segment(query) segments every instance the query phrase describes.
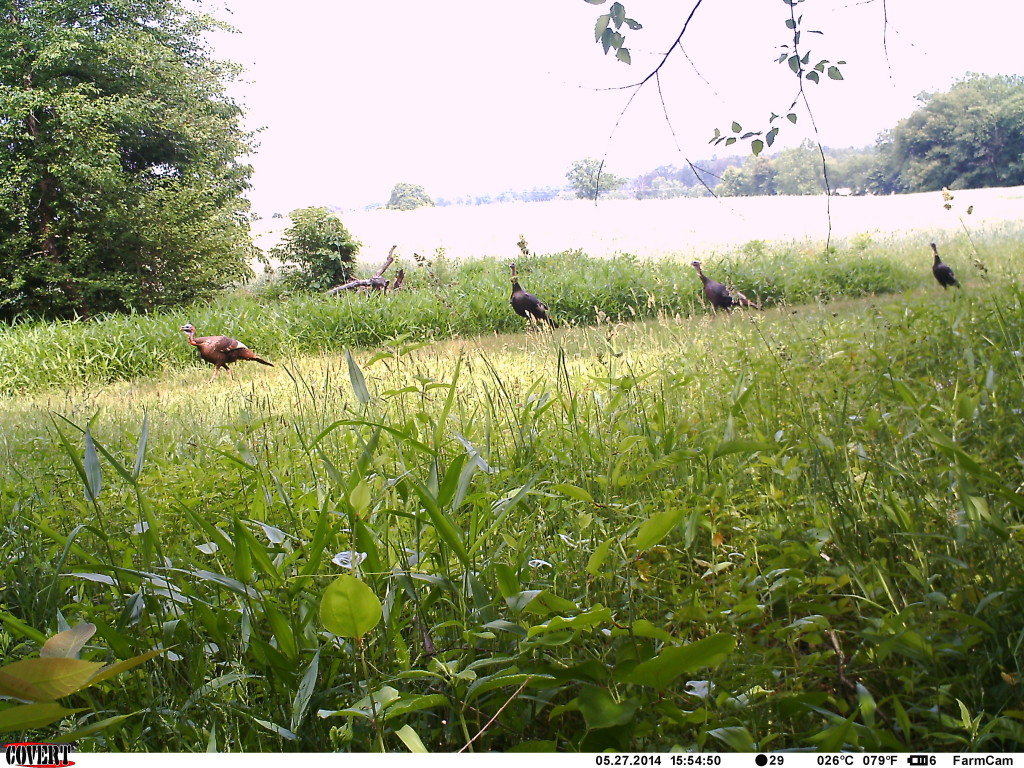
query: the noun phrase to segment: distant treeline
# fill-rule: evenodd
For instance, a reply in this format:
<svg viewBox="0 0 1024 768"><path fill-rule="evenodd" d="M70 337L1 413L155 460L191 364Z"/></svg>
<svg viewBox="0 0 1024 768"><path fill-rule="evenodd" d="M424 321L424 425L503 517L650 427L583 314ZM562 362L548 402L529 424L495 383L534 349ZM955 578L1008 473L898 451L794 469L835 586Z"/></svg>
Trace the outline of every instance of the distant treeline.
<svg viewBox="0 0 1024 768"><path fill-rule="evenodd" d="M604 197L624 199L665 199L681 197L728 196L834 194L885 194L953 189L1024 185L1024 79L1020 76L988 76L969 74L946 92L919 94L920 108L879 137L874 145L861 148L828 148L807 140L799 146L771 154L716 156L681 166L664 165L630 179ZM576 191L568 184L563 187L537 187L523 191L507 191L500 194L437 199L436 205L476 205L514 201L537 202L555 199L577 199Z"/></svg>

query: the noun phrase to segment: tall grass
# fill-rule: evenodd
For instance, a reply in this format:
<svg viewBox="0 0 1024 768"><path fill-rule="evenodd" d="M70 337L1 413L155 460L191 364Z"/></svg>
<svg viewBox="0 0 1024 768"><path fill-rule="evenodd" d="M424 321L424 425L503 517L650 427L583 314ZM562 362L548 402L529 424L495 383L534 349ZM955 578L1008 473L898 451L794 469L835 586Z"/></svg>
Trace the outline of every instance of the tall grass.
<svg viewBox="0 0 1024 768"><path fill-rule="evenodd" d="M200 335L221 333L236 337L272 361L317 354L339 355L344 349L375 347L397 338L428 340L510 332L523 328L523 321L508 307L508 264L488 258L452 263L442 257L425 266L407 265L407 290L389 295L296 296L276 299L246 291L227 293L216 301L165 314L101 317L85 321L54 323L28 322L0 329L0 394L97 385L162 375L166 371L201 364L177 329L185 322L194 323ZM708 254L704 262L708 274L762 300L766 306L800 304L904 290L931 282L927 251L918 243L888 240L877 243L862 235L825 256L810 244L769 245L755 240L728 256ZM693 315L704 311L698 278L688 262L667 257L653 260L621 255L608 259L592 259L579 251L526 257L518 262L524 287L540 296L565 325L590 325L598 322ZM1019 249L1013 233L997 232L977 240L994 275L1006 273ZM944 250L963 278L972 279L968 259Z"/></svg>
<svg viewBox="0 0 1024 768"><path fill-rule="evenodd" d="M2 527L12 555L0 565L0 614L10 655L24 654L30 643L16 622L49 632L57 617L93 621L99 642L86 652L126 658L157 646L170 648L92 703L97 717L139 712L86 744L106 749L405 750L413 733L431 750L583 749L1001 749L1024 741L1016 703L1023 610L1019 438L1022 430L1024 298L1017 282L1002 278L952 294L932 285L902 295L688 320L666 309L647 322L618 322L632 312L605 313L597 325L560 332L476 337L420 346L401 329L377 351L356 353L352 367L335 355L282 360L279 369L206 388L187 370L150 383L119 384L84 395L45 394L8 401L0 438ZM341 573L357 573L383 603L383 621L359 643L329 634L317 619L321 593ZM575 285L557 256L521 264L522 278L548 276L554 307ZM84 452L87 426L103 488L91 501L70 453ZM475 263L477 286L492 280L506 316L504 274ZM582 280L595 292L619 274L613 263ZM237 313L254 333L273 330ZM407 301L431 301L419 290Z"/></svg>

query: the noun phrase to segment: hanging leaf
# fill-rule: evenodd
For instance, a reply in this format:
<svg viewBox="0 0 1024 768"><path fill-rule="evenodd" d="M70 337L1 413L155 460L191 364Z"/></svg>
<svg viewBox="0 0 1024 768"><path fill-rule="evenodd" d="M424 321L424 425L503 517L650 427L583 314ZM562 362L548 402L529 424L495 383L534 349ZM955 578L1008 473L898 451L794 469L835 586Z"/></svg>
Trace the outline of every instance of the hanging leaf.
<svg viewBox="0 0 1024 768"><path fill-rule="evenodd" d="M619 49L616 55L617 59L627 64L631 64L631 58L628 49L623 47Z"/></svg>
<svg viewBox="0 0 1024 768"><path fill-rule="evenodd" d="M347 574L338 578L325 589L321 601L319 614L321 622L327 630L340 637L357 638L361 637L378 624L383 614L381 602L368 585L355 577Z"/></svg>
<svg viewBox="0 0 1024 768"><path fill-rule="evenodd" d="M752 153L757 157L763 150L764 146L764 142L759 139L755 139L751 144Z"/></svg>
<svg viewBox="0 0 1024 768"><path fill-rule="evenodd" d="M835 80L842 80L844 79L838 67L834 66L830 66L827 73L829 78Z"/></svg>

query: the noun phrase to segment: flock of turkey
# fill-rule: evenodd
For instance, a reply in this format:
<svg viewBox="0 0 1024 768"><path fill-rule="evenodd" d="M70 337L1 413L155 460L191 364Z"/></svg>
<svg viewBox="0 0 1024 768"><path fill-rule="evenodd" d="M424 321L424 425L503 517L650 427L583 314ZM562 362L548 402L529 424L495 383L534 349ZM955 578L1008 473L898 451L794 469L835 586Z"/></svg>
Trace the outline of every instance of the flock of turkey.
<svg viewBox="0 0 1024 768"><path fill-rule="evenodd" d="M252 360L267 366L274 365L261 358L238 340L222 335L197 337L193 324L187 323L178 329L187 335L190 345L195 347L201 359L215 366L211 382L215 379L222 368L232 377L229 364L244 360ZM760 304L750 300L742 293L706 276L699 261L693 261L692 265L696 270L703 284L703 294L714 309L728 311L735 307L750 307L761 310ZM532 323L545 322L555 329L558 325L548 314L549 308L533 294L524 290L519 283L516 266L513 261L510 265L512 291L510 297L510 304L515 312ZM932 270L934 277L945 290L951 286L960 287L951 267L942 262L935 243L930 243L934 258Z"/></svg>

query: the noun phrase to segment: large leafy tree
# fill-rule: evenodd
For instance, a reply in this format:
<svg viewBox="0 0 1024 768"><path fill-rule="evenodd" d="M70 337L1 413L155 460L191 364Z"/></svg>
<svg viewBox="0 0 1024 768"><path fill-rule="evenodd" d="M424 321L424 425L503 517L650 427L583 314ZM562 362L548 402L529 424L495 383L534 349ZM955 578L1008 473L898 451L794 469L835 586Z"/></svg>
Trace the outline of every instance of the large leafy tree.
<svg viewBox="0 0 1024 768"><path fill-rule="evenodd" d="M580 160L574 161L570 169L566 174L566 178L578 198L597 199L598 195L617 189L626 183L626 179L604 171L602 162L593 158L587 158Z"/></svg>
<svg viewBox="0 0 1024 768"><path fill-rule="evenodd" d="M394 210L411 210L421 207L433 207L435 203L422 186L403 182L399 182L394 186L389 200L385 207Z"/></svg>
<svg viewBox="0 0 1024 768"><path fill-rule="evenodd" d="M220 24L174 0L0 0L0 318L28 315L56 317L122 310L145 310L198 298L248 275L253 248L249 237L246 198L252 168L238 160L251 149L252 136L241 129L242 110L224 91L239 71L235 66L212 60L201 36Z"/></svg>
<svg viewBox="0 0 1024 768"><path fill-rule="evenodd" d="M952 189L1018 185L1024 183L1024 79L1020 76L986 76L973 74L956 84L947 92L921 95L923 106L897 125L891 134L891 153L902 187L911 191L932 191L947 187Z"/></svg>

